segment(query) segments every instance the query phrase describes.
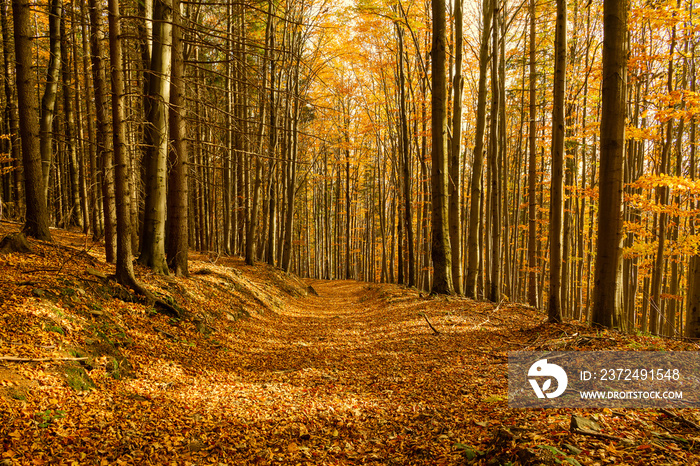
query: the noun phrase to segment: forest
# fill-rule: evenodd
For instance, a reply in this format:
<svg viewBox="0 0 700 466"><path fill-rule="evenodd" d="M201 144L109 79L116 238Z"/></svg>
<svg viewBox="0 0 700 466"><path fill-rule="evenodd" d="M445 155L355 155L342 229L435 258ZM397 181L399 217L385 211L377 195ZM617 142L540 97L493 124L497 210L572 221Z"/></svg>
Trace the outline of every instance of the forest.
<svg viewBox="0 0 700 466"><path fill-rule="evenodd" d="M0 0L0 466L181 464L574 465L700 464L696 355L700 347L700 173L697 136L700 107L696 68L700 28L692 0L84 0ZM563 404L513 406L513 391L537 400L566 390L566 370L542 358L516 375L539 378L514 388L512 354L590 353L683 356L688 363L672 369L649 368L657 390L685 390L664 405L569 405ZM558 373L529 373L556 366Z"/></svg>
<svg viewBox="0 0 700 466"><path fill-rule="evenodd" d="M133 274L133 259L157 273L188 276L188 250L245 257L246 263L265 262L301 277L395 283L430 291L498 302L523 302L548 312L550 322L572 319L608 327L674 337L700 337L700 268L698 264L696 157L696 23L692 1L525 1L485 0L481 3L362 0L340 4L311 0L232 2L160 0L79 2L14 0L2 2L2 69L0 161L2 218L22 222L24 233L41 240L51 240L50 227L78 230L104 242L106 261L116 263L119 282L146 293Z"/></svg>

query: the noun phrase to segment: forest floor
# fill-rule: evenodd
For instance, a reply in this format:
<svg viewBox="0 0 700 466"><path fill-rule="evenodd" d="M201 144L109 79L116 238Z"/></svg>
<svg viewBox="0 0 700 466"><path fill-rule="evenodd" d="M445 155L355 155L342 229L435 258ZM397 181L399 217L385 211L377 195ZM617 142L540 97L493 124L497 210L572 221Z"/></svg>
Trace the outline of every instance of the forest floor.
<svg viewBox="0 0 700 466"><path fill-rule="evenodd" d="M515 410L507 407L507 352L514 350L630 349L643 350L698 350L698 345L644 336L597 331L579 323L547 325L543 313L517 304L494 304L453 297L429 297L401 286L350 281L304 281L264 264L249 268L239 258L193 256L188 279L157 276L138 266L137 276L154 294L172 297L184 311L178 319L160 312L109 279L114 267L105 263L101 248L81 235L53 229L55 244L29 240L33 252L0 254L0 465L95 465L384 464L623 465L700 464L700 413L694 409L665 413L655 410ZM602 436L586 436L570 432L571 414L598 420ZM19 225L1 223L0 239Z"/></svg>

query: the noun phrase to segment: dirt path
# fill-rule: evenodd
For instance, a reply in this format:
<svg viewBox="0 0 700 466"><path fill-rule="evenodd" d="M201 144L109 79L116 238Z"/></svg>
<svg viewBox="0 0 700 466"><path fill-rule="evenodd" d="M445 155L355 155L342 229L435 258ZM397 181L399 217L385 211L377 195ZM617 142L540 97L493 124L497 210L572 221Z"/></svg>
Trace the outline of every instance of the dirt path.
<svg viewBox="0 0 700 466"><path fill-rule="evenodd" d="M255 318L244 324L245 334L259 336L241 364L251 372L241 374L241 378L261 384L273 409L262 414L278 426L260 452L267 459L291 460L298 452L302 459L333 463L351 460L403 464L409 461L419 464L460 463L464 455L453 445L469 440L474 444L474 421L485 423L490 415L483 411L504 407L506 384L504 355L495 348L504 337L491 331L488 323L476 329L471 328L487 319L483 313L466 312L479 306L466 300L422 299L414 292L397 287L373 285L351 281L313 281L312 285L320 296L306 298L270 318ZM425 312L443 334L435 336L419 312ZM261 411L261 405L249 405L252 411ZM242 368L237 364L229 370L237 372ZM491 315L495 321L503 316Z"/></svg>

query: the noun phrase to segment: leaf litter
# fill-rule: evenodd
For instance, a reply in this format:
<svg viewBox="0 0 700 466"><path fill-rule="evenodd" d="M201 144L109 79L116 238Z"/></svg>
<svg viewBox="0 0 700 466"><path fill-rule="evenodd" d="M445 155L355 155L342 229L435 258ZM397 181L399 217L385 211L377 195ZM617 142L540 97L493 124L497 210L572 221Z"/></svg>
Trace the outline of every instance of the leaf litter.
<svg viewBox="0 0 700 466"><path fill-rule="evenodd" d="M454 297L427 297L418 291L395 285L348 281L302 280L266 265L246 266L240 259L193 256L190 279L157 276L137 267L138 276L153 292L174 299L187 313L177 320L156 311L108 278L114 267L105 263L100 248L78 234L55 230L56 244L29 241L34 252L0 255L0 356L52 360L32 362L0 361L0 465L253 464L427 464L549 464L593 465L700 464L697 410L512 410L507 407L507 352L514 350L698 350L695 344L593 329L576 322L547 326L544 314L527 306L508 303L493 304ZM571 415L594 419L601 429L600 438L571 432ZM9 233L7 224L1 225L0 234Z"/></svg>

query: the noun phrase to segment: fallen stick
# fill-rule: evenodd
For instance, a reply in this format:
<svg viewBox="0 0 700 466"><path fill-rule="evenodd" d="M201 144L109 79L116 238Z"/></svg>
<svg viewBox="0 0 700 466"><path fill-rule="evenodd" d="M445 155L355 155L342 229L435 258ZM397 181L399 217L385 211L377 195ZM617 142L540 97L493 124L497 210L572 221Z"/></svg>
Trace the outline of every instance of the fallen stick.
<svg viewBox="0 0 700 466"><path fill-rule="evenodd" d="M571 429L571 433L585 435L605 439L620 441L630 441L624 438L611 435L593 431L586 429Z"/></svg>
<svg viewBox="0 0 700 466"><path fill-rule="evenodd" d="M37 362L60 361L84 361L88 360L88 357L73 357L41 358L27 358L7 356L0 357L0 361L15 362Z"/></svg>
<svg viewBox="0 0 700 466"><path fill-rule="evenodd" d="M441 333L432 325L428 319L426 314L424 312L420 312L419 315L422 315L431 329L434 333L436 335L440 335Z"/></svg>
<svg viewBox="0 0 700 466"><path fill-rule="evenodd" d="M692 427L697 430L700 430L700 426L694 422L689 420L682 416L673 413L663 408L660 408L660 411L670 417L674 418L680 422L684 423Z"/></svg>

